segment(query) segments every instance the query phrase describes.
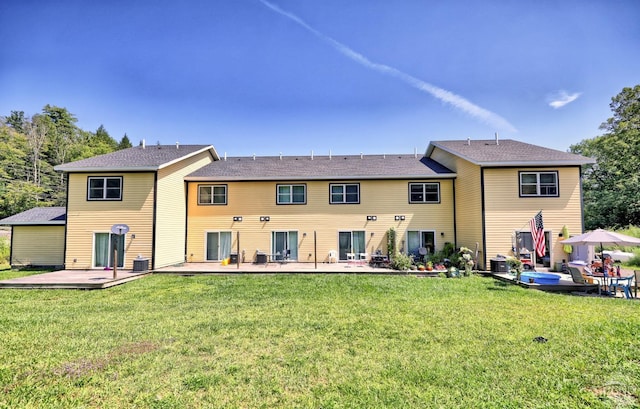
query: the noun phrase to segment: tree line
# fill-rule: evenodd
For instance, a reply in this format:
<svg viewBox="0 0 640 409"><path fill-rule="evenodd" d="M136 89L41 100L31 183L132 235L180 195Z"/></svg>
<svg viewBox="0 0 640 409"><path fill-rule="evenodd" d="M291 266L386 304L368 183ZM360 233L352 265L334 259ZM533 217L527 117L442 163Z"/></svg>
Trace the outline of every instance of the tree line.
<svg viewBox="0 0 640 409"><path fill-rule="evenodd" d="M632 226L640 226L640 84L633 87L626 87L617 95L612 98L610 105L613 115L601 124L600 128L605 133L594 138L584 140L570 147L570 151L596 159L596 164L586 166L583 171L583 191L585 230L592 230L598 228L620 229Z"/></svg>
<svg viewBox="0 0 640 409"><path fill-rule="evenodd" d="M94 132L85 131L76 126L77 118L64 108L46 105L41 113L28 117L21 111L12 111L7 117L0 117L0 219L36 206L65 205L66 186L63 175L52 170L56 165L132 147L126 133L119 142L112 138L102 125ZM631 226L640 226L640 84L633 87L626 87L612 99L610 106L613 115L600 125L603 134L571 146L571 152L594 158L597 163L583 167L583 192L585 229L605 228L616 229Z"/></svg>
<svg viewBox="0 0 640 409"><path fill-rule="evenodd" d="M53 170L54 166L65 163L115 151L133 146L126 134L118 141L111 137L102 125L94 132L85 131L77 126L77 118L65 108L50 105L46 105L40 113L28 116L22 111L13 111L7 116L0 116L0 219L37 206L64 206L66 202L66 190L64 174Z"/></svg>

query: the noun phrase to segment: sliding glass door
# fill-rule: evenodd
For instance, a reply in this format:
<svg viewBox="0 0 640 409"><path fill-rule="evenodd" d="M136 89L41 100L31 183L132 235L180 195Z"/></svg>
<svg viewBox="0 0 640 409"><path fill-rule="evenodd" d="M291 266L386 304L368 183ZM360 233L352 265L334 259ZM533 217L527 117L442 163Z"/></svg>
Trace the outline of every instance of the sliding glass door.
<svg viewBox="0 0 640 409"><path fill-rule="evenodd" d="M231 232L206 232L206 261L219 261L230 257L231 249Z"/></svg>
<svg viewBox="0 0 640 409"><path fill-rule="evenodd" d="M118 235L110 233L94 233L94 259L93 268L113 268L114 249L117 249L117 254L118 268L122 268L124 265L125 253L124 251L125 235Z"/></svg>
<svg viewBox="0 0 640 409"><path fill-rule="evenodd" d="M338 238L339 242L339 260L346 261L348 253L352 253L356 255L356 257L358 253L366 253L365 244L365 231L341 231Z"/></svg>
<svg viewBox="0 0 640 409"><path fill-rule="evenodd" d="M422 230L420 231L407 231L407 254L414 255L416 260L421 259L425 255L429 255L435 253L435 231L430 231ZM423 249L424 255L421 253L420 249Z"/></svg>
<svg viewBox="0 0 640 409"><path fill-rule="evenodd" d="M288 259L292 261L298 260L298 231L272 231L272 253L275 257L276 260L283 260L286 253L289 255Z"/></svg>

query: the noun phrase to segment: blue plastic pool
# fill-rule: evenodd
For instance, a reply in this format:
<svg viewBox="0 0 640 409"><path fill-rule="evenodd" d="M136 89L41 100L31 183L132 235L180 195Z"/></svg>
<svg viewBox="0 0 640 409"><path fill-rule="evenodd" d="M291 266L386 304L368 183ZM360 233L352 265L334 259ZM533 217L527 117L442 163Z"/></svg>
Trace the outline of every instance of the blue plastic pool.
<svg viewBox="0 0 640 409"><path fill-rule="evenodd" d="M520 280L526 283L530 283L530 279L533 279L533 282L539 284L551 285L558 284L561 277L557 274L536 272L523 272L521 275Z"/></svg>

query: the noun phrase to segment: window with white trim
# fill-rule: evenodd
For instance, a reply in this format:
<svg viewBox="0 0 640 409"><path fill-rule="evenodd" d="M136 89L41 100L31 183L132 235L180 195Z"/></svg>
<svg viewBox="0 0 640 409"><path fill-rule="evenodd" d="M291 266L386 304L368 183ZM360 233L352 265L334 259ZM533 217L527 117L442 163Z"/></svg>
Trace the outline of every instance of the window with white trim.
<svg viewBox="0 0 640 409"><path fill-rule="evenodd" d="M277 204L306 204L306 185L302 184L296 185L290 185L279 184L277 187Z"/></svg>
<svg viewBox="0 0 640 409"><path fill-rule="evenodd" d="M558 171L552 171L550 172L519 172L520 192L520 197L556 197L559 195L558 180Z"/></svg>
<svg viewBox="0 0 640 409"><path fill-rule="evenodd" d="M359 191L359 184L330 184L330 204L357 204L360 202Z"/></svg>
<svg viewBox="0 0 640 409"><path fill-rule="evenodd" d="M409 203L439 203L440 201L439 183L409 183Z"/></svg>
<svg viewBox="0 0 640 409"><path fill-rule="evenodd" d="M123 177L116 177L110 176L108 177L88 177L88 186L87 199L92 201L105 200L122 200L122 185Z"/></svg>
<svg viewBox="0 0 640 409"><path fill-rule="evenodd" d="M227 205L227 185L198 185L198 205Z"/></svg>

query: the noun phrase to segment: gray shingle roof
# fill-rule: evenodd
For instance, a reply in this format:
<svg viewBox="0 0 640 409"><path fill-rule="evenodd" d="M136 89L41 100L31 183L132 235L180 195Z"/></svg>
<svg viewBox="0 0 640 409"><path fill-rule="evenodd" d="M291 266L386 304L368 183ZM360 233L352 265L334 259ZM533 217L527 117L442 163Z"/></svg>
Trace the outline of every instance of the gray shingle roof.
<svg viewBox="0 0 640 409"><path fill-rule="evenodd" d="M495 139L490 140L458 140L436 141L431 142L427 150L428 157L435 147L439 148L481 166L508 166L583 165L596 162L591 159L583 156L508 139L500 139L497 144Z"/></svg>
<svg viewBox="0 0 640 409"><path fill-rule="evenodd" d="M186 158L207 150L211 150L212 155L215 159L219 158L212 145L179 145L179 148L174 145L149 145L145 147L138 146L69 163L59 165L54 168L56 171L71 172L98 171L155 171Z"/></svg>
<svg viewBox="0 0 640 409"><path fill-rule="evenodd" d="M258 157L232 157L222 160L213 162L187 176L185 179L193 181L201 180L214 181L243 180L279 180L376 179L417 178L445 178L454 177L455 173L432 160L424 157L409 155L399 155L348 155L316 156L312 158L308 156Z"/></svg>
<svg viewBox="0 0 640 409"><path fill-rule="evenodd" d="M0 220L0 225L64 225L66 220L66 207L36 207L6 218Z"/></svg>

